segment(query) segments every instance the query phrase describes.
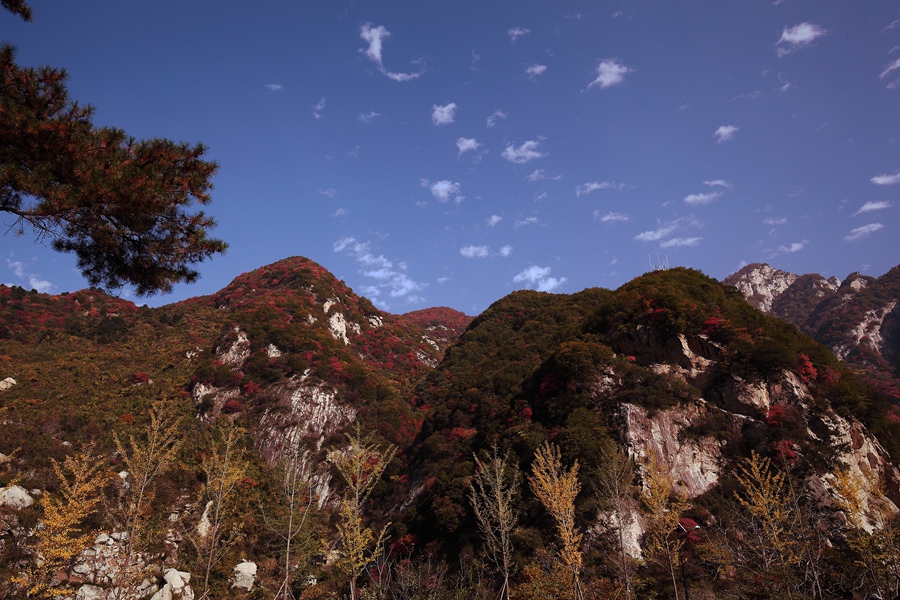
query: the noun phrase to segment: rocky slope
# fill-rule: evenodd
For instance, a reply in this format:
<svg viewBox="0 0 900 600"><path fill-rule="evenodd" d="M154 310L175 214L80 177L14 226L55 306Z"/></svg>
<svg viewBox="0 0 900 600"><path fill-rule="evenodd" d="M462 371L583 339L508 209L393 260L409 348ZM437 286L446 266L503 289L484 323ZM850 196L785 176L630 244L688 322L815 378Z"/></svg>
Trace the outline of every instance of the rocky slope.
<svg viewBox="0 0 900 600"><path fill-rule="evenodd" d="M576 501L578 525L585 534L583 551L597 578L617 548L633 558L645 556L647 533L653 526L644 502L653 461L674 481L675 492L688 502L683 513L716 540L740 539L741 525L732 513L739 470L751 456L764 456L796 482L798 494L830 523L840 523L842 497L836 477L858 492L856 517L871 532L883 527L900 505L900 425L886 417L884 402L818 343L749 306L737 291L686 268L650 273L616 290L590 289L567 296L520 290L500 300L474 320L445 308L398 315L384 314L310 260L294 257L242 275L219 293L157 309L141 308L89 291L58 298L0 286L0 322L8 324L0 343L0 379L15 379L0 392L0 489L0 497L54 497L60 487L52 465L91 443L105 458L112 482L106 501L114 506L128 480L113 433L126 440L143 435L150 406L161 399L172 416L179 416L186 435L178 461L155 485L152 507L161 539L143 566L156 569L139 594L185 580L196 532L208 521L206 501L196 501L206 476L202 467L221 424L237 423L247 431L246 452L253 462L240 482L242 543L232 549L218 577L223 591L231 568L242 559L260 561L260 582L270 596L278 587L277 565L263 562L277 542L265 527L263 499L277 496L280 460L295 450L310 475L310 502L320 511L318 536L334 545L340 480L326 458L356 426L399 451L366 505L370 519L391 523L392 551L404 556L414 547L434 557L470 556L481 548L469 495L476 455L486 459L496 447L518 472L528 472L536 449L548 441L558 445L567 465L578 460L583 488ZM5 575L30 563L39 506L0 507L0 571ZM99 557L116 554L113 508L93 521L103 533L57 585L77 585L105 599L111 577ZM520 524L516 532L517 564L528 565L553 546L554 529L522 477L519 494ZM617 457L625 457L628 474L615 510L601 490ZM709 590L740 590L740 583L700 569L689 575ZM761 278L753 289L777 306L803 278L796 278L777 295L763 289ZM880 324L882 349L890 348L890 310ZM306 565L335 580L331 565ZM871 292L850 281L852 299ZM850 557L837 532L828 542ZM642 575L668 585L651 567ZM0 580L0 595L15 590Z"/></svg>
<svg viewBox="0 0 900 600"><path fill-rule="evenodd" d="M842 360L856 369L869 383L900 403L900 286L900 266L877 278L854 273L841 282L834 278L826 279L816 273L799 276L781 271L764 264L750 264L725 279L723 283L737 287L752 305L767 313L789 322L828 347Z"/></svg>

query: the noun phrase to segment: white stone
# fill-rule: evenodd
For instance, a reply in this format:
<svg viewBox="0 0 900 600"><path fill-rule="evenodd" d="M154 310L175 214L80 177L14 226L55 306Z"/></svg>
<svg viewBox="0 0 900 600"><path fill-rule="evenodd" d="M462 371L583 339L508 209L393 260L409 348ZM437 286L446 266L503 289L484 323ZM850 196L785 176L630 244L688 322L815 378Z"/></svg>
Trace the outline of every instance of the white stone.
<svg viewBox="0 0 900 600"><path fill-rule="evenodd" d="M8 507L17 510L31 506L35 502L25 489L17 485L13 485L0 490L0 506Z"/></svg>
<svg viewBox="0 0 900 600"><path fill-rule="evenodd" d="M75 598L77 600L105 600L106 596L106 593L104 589L98 586L89 584L85 584L79 588Z"/></svg>
<svg viewBox="0 0 900 600"><path fill-rule="evenodd" d="M277 358L282 356L282 352L273 344L268 344L266 348L266 352L268 357L273 358Z"/></svg>
<svg viewBox="0 0 900 600"><path fill-rule="evenodd" d="M235 566L233 570L233 574L231 580L233 588L238 588L248 592L251 590L255 582L257 567L256 563L250 561L242 560L242 562Z"/></svg>
<svg viewBox="0 0 900 600"><path fill-rule="evenodd" d="M11 377L8 377L0 381L0 391L5 391L10 389L17 384L15 379Z"/></svg>
<svg viewBox="0 0 900 600"><path fill-rule="evenodd" d="M110 536L105 533L102 533L97 536L95 540L95 544L109 544L113 542Z"/></svg>
<svg viewBox="0 0 900 600"><path fill-rule="evenodd" d="M208 536L211 526L209 518L209 512L213 504L212 500L208 502L201 517L196 529L199 536L204 539Z"/></svg>

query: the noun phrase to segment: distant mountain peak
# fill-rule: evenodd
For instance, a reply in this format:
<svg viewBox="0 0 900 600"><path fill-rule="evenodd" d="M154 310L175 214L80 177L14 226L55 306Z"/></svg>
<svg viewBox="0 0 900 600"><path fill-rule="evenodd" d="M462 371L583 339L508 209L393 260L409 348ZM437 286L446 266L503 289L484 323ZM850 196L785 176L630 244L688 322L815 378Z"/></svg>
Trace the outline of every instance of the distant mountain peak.
<svg viewBox="0 0 900 600"><path fill-rule="evenodd" d="M774 268L764 263L753 263L745 266L737 272L726 278L723 282L736 288L745 296L750 304L767 313L771 311L775 299L796 281L798 276L794 274Z"/></svg>

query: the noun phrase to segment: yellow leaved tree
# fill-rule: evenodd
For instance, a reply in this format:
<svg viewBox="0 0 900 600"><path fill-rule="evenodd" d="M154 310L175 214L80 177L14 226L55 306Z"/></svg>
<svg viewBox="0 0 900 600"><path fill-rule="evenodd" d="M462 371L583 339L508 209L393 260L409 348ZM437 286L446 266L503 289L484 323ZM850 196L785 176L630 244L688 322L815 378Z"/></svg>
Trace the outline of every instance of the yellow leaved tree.
<svg viewBox="0 0 900 600"><path fill-rule="evenodd" d="M36 562L13 581L25 589L28 598L54 598L72 593L70 589L56 581L60 571L68 572L75 558L92 543L96 533L86 528L84 522L96 510L101 498L101 491L107 480L102 471L102 463L93 453L92 448L88 447L74 456L67 456L61 465L57 460L52 461L53 470L60 483L59 492L55 494L45 494L39 503L43 510L42 527L37 529Z"/></svg>
<svg viewBox="0 0 900 600"><path fill-rule="evenodd" d="M579 600L583 597L581 588L580 575L582 567L582 554L580 548L582 535L575 526L575 500L581 488L578 478L578 464L577 459L569 469L563 468L560 450L556 445L546 442L536 451L531 474L528 479L532 491L544 507L556 521L557 529L561 544L559 557L564 568L571 574L573 597Z"/></svg>
<svg viewBox="0 0 900 600"><path fill-rule="evenodd" d="M337 526L342 552L341 563L349 578L350 597L356 599L357 579L368 564L377 558L389 524L384 526L377 537L371 528L365 525L363 517L364 505L395 453L395 449L391 444L384 448L370 436L363 436L357 426L354 433L347 433L348 447L332 450L328 455L328 460L334 465L346 484L339 514L340 518Z"/></svg>

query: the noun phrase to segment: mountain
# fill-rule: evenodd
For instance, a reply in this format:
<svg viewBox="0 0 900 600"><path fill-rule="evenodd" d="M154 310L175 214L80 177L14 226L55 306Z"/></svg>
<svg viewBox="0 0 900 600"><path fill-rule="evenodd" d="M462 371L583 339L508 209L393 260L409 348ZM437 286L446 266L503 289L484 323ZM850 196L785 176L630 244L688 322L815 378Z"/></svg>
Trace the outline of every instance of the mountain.
<svg viewBox="0 0 900 600"><path fill-rule="evenodd" d="M689 584L696 597L761 597L753 573L775 573L760 552L781 541L762 537L749 505L753 482L769 481L768 504L794 507L777 528L791 530L792 546L810 557L781 563L770 586L798 596L809 592L810 572L828 589L853 589L889 578L879 570L860 576L854 566L864 559L869 536L896 536L900 501L900 421L893 420L884 401L826 348L793 327L752 307L735 288L684 268L648 273L615 290L593 288L567 295L518 290L474 318L441 307L399 315L383 313L313 261L295 256L244 274L217 293L151 310L91 289L55 297L0 285L0 597L23 595L12 576L40 568L35 558L49 504L16 505L63 496L61 462L91 448L107 476L98 510L78 523L102 534L50 576L51 586L106 597L127 544L119 515L135 492L133 457L163 421L177 419L178 451L148 487L142 551L135 560L135 599L176 584L170 567L195 574L190 584L236 598L274 596L286 577L297 597L338 597L347 581L339 540L348 518L345 496L377 464L384 474L364 496L365 524L389 525L384 556L359 581L374 598L387 585L397 597L419 597L407 586L428 582L464 597L496 597L498 588L472 503L472 484L491 457L504 457L519 519L511 538L514 594L527 598L566 596L573 579L560 575L557 528L528 482L543 444L556 444L563 465L577 465L579 487L571 497L586 597L612 597L639 582L666 595ZM199 537L213 522L210 462L233 453L243 466L225 512L231 544L215 547L222 559L204 578ZM291 462L304 479L310 526L292 559L273 525L284 515L284 467ZM343 480L335 462L353 452L348 433L368 451L359 475ZM252 560L256 596L231 588L230 571ZM852 280L842 305L838 289L829 297L840 307L887 286L873 281L864 290ZM755 293L783 303L802 276L772 294L757 273ZM677 537L678 554L663 547L676 526L696 534ZM389 444L397 451L388 464L378 465L384 456ZM808 290L825 289L809 278Z"/></svg>
<svg viewBox="0 0 900 600"><path fill-rule="evenodd" d="M836 356L858 371L863 379L894 400L900 403L900 277L900 266L877 278L854 273L840 282L834 277L828 279L816 274L796 275L775 269L765 264L750 264L722 281L738 289L754 307L791 323L833 351Z"/></svg>

